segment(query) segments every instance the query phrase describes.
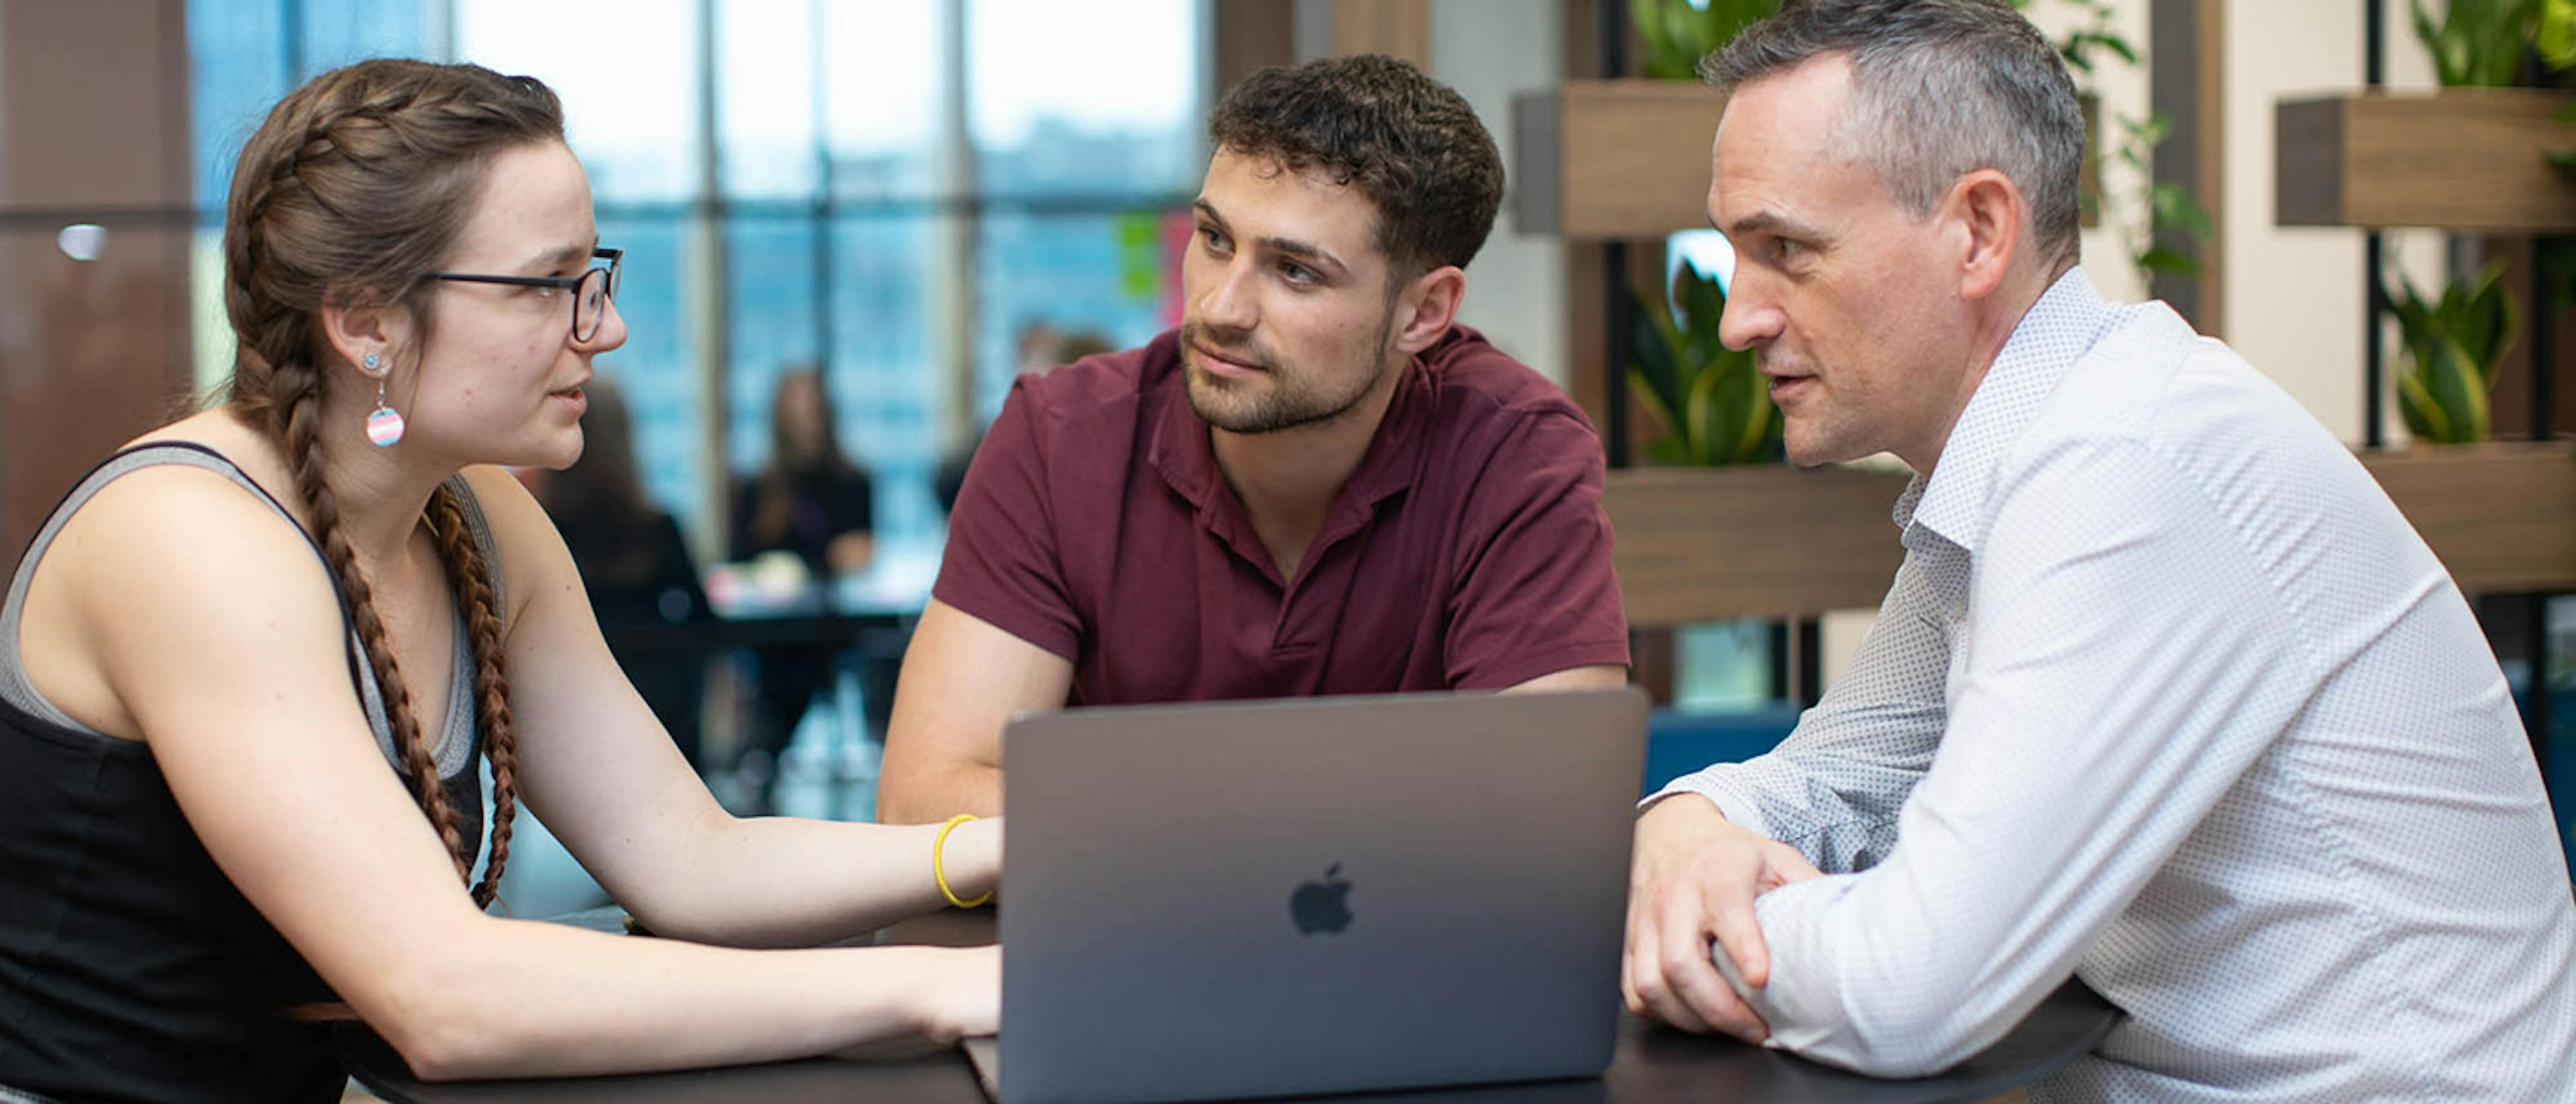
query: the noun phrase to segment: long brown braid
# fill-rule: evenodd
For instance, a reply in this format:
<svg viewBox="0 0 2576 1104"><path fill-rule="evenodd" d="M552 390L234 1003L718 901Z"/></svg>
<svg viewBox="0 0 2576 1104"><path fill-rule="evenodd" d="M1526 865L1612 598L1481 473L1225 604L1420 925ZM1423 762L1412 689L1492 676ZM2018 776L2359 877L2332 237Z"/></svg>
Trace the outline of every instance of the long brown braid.
<svg viewBox="0 0 2576 1104"><path fill-rule="evenodd" d="M325 475L327 454L357 441L360 426L324 427L322 397L332 381L351 377L317 329L323 306L391 305L409 309L421 335L433 330L428 280L452 250L491 155L513 147L563 140L559 101L542 83L473 66L375 59L323 74L282 100L243 148L233 179L224 238L226 310L239 342L228 402L265 431L289 462L313 532L349 603L352 621L379 688L394 745L421 809L441 838L462 880L470 879L473 855L443 786L373 601L373 589L343 530L338 500ZM516 803L514 736L502 663L501 613L458 497L441 487L427 510L446 577L468 625L480 724L493 771L495 815L485 876L471 891L478 905L489 905L505 865Z"/></svg>
<svg viewBox="0 0 2576 1104"><path fill-rule="evenodd" d="M465 612L475 670L478 721L486 737L486 753L492 766L494 814L485 873L472 892L477 905L488 905L497 893L498 881L506 865L517 801L515 782L515 733L508 701L509 687L502 646L503 621L476 541L466 522L463 504L457 496L443 487L434 497L430 514L450 586Z"/></svg>

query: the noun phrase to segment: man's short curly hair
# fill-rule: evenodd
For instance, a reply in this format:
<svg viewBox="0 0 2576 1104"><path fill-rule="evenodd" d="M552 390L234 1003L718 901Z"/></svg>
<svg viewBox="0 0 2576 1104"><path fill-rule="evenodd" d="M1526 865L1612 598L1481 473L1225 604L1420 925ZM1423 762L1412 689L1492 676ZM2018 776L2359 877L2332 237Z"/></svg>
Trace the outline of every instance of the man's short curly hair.
<svg viewBox="0 0 2576 1104"><path fill-rule="evenodd" d="M1406 279L1443 265L1466 266L1488 237L1503 194L1504 171L1495 142L1462 96L1402 60L1378 55L1354 55L1259 70L1238 84L1220 102L1210 120L1210 139L1220 151L1275 159L1291 171L1320 170L1367 195L1377 212L1376 243L1391 261L1396 279Z"/></svg>

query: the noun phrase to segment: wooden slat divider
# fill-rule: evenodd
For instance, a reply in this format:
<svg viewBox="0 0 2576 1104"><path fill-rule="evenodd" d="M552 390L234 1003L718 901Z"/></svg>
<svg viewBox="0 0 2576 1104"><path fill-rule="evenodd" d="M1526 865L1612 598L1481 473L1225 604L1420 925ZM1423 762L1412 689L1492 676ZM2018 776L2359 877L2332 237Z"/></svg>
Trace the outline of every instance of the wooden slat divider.
<svg viewBox="0 0 2576 1104"><path fill-rule="evenodd" d="M1904 474L1833 468L1805 471L1775 465L1716 469L1645 468L1610 472L1604 500L1616 534L1616 564L1631 625L1651 627L1742 617L1788 618L1878 605L1903 554L1890 512L1907 479ZM2368 454L2362 460L2466 592L2491 593L2576 591L2576 440L2541 443L2502 442Z"/></svg>
<svg viewBox="0 0 2576 1104"><path fill-rule="evenodd" d="M2471 593L2576 592L2576 440L2545 442L2488 442L2474 445L2431 447L2364 455L2362 459L2464 590Z"/></svg>
<svg viewBox="0 0 2576 1104"><path fill-rule="evenodd" d="M2276 105L2276 222L2281 225L2428 227L2475 233L2537 233L2576 230L2576 181L2549 166L2543 155L2550 150L2576 149L2576 125L2554 121L2552 114L2576 102L2576 93L2524 89L2450 89L2437 94L2373 92L2314 99L2285 100Z"/></svg>
<svg viewBox="0 0 2576 1104"><path fill-rule="evenodd" d="M1902 474L1829 468L1803 471L1780 465L1707 469L1647 468L1611 472L1604 501L1615 532L1615 560L1631 625L1647 627L1740 617L1798 617L1835 609L1873 607L1883 598L1903 553L1889 512L1908 479Z"/></svg>
<svg viewBox="0 0 2576 1104"><path fill-rule="evenodd" d="M1649 238L1706 226L1711 144L1726 98L1695 81L1624 80L1567 81L1554 88L1514 97L1513 117L1516 139L1510 178L1516 231L1526 234L1553 234L1585 240Z"/></svg>

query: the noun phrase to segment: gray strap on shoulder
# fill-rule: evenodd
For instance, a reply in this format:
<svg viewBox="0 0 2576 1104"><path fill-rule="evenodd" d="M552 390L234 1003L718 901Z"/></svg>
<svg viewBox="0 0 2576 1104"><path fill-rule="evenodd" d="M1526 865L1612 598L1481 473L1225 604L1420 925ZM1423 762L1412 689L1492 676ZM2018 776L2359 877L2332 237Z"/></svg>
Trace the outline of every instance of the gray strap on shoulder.
<svg viewBox="0 0 2576 1104"><path fill-rule="evenodd" d="M17 708L56 725L78 731L91 731L38 694L26 678L19 643L26 591L38 563L69 518L111 482L134 471L158 465L180 464L218 473L247 489L292 525L295 519L278 502L230 461L208 449L188 443L172 442L130 448L102 462L67 493L33 538L18 565L0 608L0 696Z"/></svg>

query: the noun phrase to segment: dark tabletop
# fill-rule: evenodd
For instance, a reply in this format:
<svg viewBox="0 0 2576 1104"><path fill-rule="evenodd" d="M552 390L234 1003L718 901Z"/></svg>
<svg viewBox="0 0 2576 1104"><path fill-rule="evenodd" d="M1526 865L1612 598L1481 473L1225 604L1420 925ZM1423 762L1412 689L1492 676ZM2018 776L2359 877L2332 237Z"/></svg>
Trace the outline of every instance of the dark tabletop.
<svg viewBox="0 0 2576 1104"><path fill-rule="evenodd" d="M1873 1104L1982 1100L2042 1077L2096 1046L2121 1017L2115 1008L2080 982L2069 981L1996 1045L1948 1072L1929 1078L1897 1081L1866 1078L1723 1038L1691 1036L1624 1015L1611 1064L1601 1078L1323 1098L1411 1104L1607 1104L1846 1101ZM349 1025L339 1037L344 1057L357 1080L386 1100L424 1104L509 1101L567 1102L618 1101L638 1104L731 1101L789 1104L882 1101L927 1104L980 1104L985 1098L965 1057L955 1050L904 1061L861 1062L820 1059L651 1075L433 1084L419 1083L391 1050L362 1026ZM975 945L995 938L992 914L950 911L897 925L879 934L880 943ZM583 926L614 930L620 915L612 908L565 918Z"/></svg>

